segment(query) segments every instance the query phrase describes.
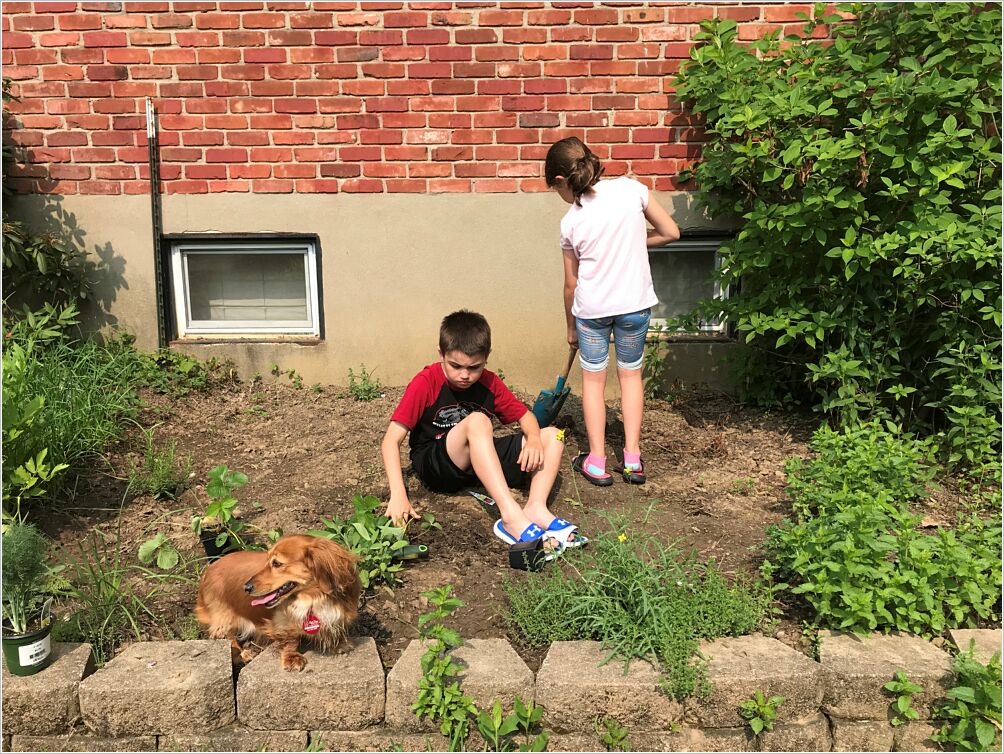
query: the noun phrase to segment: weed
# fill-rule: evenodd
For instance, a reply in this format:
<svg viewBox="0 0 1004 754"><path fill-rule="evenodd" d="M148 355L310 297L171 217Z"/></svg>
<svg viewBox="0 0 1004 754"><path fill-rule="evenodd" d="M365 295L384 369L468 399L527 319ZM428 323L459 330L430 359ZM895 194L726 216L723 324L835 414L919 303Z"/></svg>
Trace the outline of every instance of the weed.
<svg viewBox="0 0 1004 754"><path fill-rule="evenodd" d="M449 751L460 751L468 735L471 716L478 712L470 697L460 691L458 675L463 668L453 660L451 652L463 644L463 640L457 632L444 626L441 621L449 616L458 608L463 606L463 602L451 596L452 586L443 586L423 593L434 610L420 616L418 622L420 638L428 646L421 660L422 676L419 681L419 691L417 700L410 708L419 718L428 717L439 724L441 733L449 740Z"/></svg>
<svg viewBox="0 0 1004 754"><path fill-rule="evenodd" d="M745 701L740 705L739 712L740 716L747 720L754 737L759 737L764 730L773 731L773 725L777 715L777 711L785 701L785 696L776 696L765 697L764 693L758 690L751 699Z"/></svg>
<svg viewBox="0 0 1004 754"><path fill-rule="evenodd" d="M742 496L747 496L752 493L755 486L755 480L751 477L743 477L733 481L729 490L732 494Z"/></svg>
<svg viewBox="0 0 1004 754"><path fill-rule="evenodd" d="M476 720L479 732L486 743L487 751L504 752L514 751L527 752L539 752L545 750L549 739L549 733L540 729L544 709L531 702L526 703L517 695L514 700L514 712L507 716L503 716L501 700L495 699L491 712L478 711Z"/></svg>
<svg viewBox="0 0 1004 754"><path fill-rule="evenodd" d="M969 649L957 656L953 666L957 685L947 691L947 701L936 710L935 717L945 721L941 728L933 735L932 739L957 751L999 751L1001 746L1002 696L1001 652L997 651L986 666L974 658L974 647L971 642Z"/></svg>
<svg viewBox="0 0 1004 754"><path fill-rule="evenodd" d="M319 394L323 392L323 389L320 383L316 383L311 386L310 390L316 394Z"/></svg>
<svg viewBox="0 0 1004 754"><path fill-rule="evenodd" d="M388 591L398 583L397 573L404 567L402 563L395 561L395 554L409 545L405 528L394 526L388 517L374 512L383 504L374 496L362 496L356 493L352 499L354 513L347 521L336 517L320 519L324 528L311 530L307 534L324 537L337 542L359 556L358 571L363 587L369 590L383 583Z"/></svg>
<svg viewBox="0 0 1004 754"><path fill-rule="evenodd" d="M605 718L602 720L603 728L601 732L597 727L597 732L600 736L600 741L604 746L607 751L630 751L631 743L628 737L629 731L617 720L613 718Z"/></svg>
<svg viewBox="0 0 1004 754"><path fill-rule="evenodd" d="M168 636L173 639L189 641L200 638L201 634L201 627L194 615L191 613L186 613L175 620L174 625L168 626Z"/></svg>
<svg viewBox="0 0 1004 754"><path fill-rule="evenodd" d="M141 428L144 439L144 458L141 466L132 465L129 476L129 488L139 493L150 495L157 499L168 498L174 499L182 492L191 472L192 463L190 455L183 460L177 459L176 442L172 440L163 450L158 451L154 442L154 428L147 429Z"/></svg>
<svg viewBox="0 0 1004 754"><path fill-rule="evenodd" d="M897 697L890 707L890 724L895 727L902 725L908 722L919 718L919 713L912 706L913 695L923 691L923 687L911 682L903 671L896 671L893 680L886 683L883 688Z"/></svg>
<svg viewBox="0 0 1004 754"><path fill-rule="evenodd" d="M590 548L567 552L562 560L570 567L527 574L526 580L504 582L510 605L506 618L511 626L530 646L542 646L553 640L599 639L611 655L626 662L633 658L648 659L661 671L664 692L678 699L706 688L704 666L693 661L698 639L747 634L763 621L771 595L760 584L726 583L713 562L698 562L694 554L685 555L672 544L666 545L650 534L630 532L622 520L592 540Z"/></svg>
<svg viewBox="0 0 1004 754"><path fill-rule="evenodd" d="M348 392L356 401L370 401L380 397L382 386L379 380L373 377L371 372L367 371L366 367L361 365L358 377L351 368L348 371Z"/></svg>
<svg viewBox="0 0 1004 754"><path fill-rule="evenodd" d="M442 530L442 525L431 512L424 512L421 517L419 525L422 532L433 530Z"/></svg>
<svg viewBox="0 0 1004 754"><path fill-rule="evenodd" d="M304 751L307 752L319 752L326 751L322 736L318 733L310 733L308 743Z"/></svg>

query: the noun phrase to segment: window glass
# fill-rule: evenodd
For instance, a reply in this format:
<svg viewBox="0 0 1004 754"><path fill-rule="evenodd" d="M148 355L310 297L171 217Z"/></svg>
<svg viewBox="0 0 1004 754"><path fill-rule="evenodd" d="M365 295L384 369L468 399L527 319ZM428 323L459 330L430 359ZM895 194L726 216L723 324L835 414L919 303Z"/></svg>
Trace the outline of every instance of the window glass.
<svg viewBox="0 0 1004 754"><path fill-rule="evenodd" d="M304 273L303 254L258 254L247 256L236 254L187 254L191 317L194 321L302 321L308 319L307 288Z"/></svg>

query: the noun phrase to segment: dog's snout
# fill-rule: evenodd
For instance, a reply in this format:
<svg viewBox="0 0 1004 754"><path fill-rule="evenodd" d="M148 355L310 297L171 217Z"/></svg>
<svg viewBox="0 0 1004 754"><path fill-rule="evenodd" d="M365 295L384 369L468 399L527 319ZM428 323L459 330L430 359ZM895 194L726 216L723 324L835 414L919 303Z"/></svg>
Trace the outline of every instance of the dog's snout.
<svg viewBox="0 0 1004 754"><path fill-rule="evenodd" d="M244 587L244 591L249 594L253 592L254 588L253 580L250 580L245 583Z"/></svg>

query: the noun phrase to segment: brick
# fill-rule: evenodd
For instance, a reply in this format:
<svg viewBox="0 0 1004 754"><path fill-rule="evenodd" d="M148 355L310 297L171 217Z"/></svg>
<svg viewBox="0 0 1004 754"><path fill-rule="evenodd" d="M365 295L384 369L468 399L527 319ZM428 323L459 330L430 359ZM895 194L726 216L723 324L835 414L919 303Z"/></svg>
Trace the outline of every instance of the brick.
<svg viewBox="0 0 1004 754"><path fill-rule="evenodd" d="M716 11L718 18L733 20L740 22L746 22L760 19L761 13L761 6L745 6L741 7L723 6L717 6Z"/></svg>
<svg viewBox="0 0 1004 754"><path fill-rule="evenodd" d="M88 728L101 735L152 734L171 732L199 732L227 724L235 718L229 641L221 640L191 640L187 641L138 642L127 647L101 670L82 682L79 691L81 713Z"/></svg>
<svg viewBox="0 0 1004 754"><path fill-rule="evenodd" d="M331 28L333 25L333 19L331 14L323 13L294 13L289 15L290 28L298 29Z"/></svg>
<svg viewBox="0 0 1004 754"><path fill-rule="evenodd" d="M478 15L478 26L487 27L524 26L524 12L517 10L483 10Z"/></svg>
<svg viewBox="0 0 1004 754"><path fill-rule="evenodd" d="M820 634L820 663L824 672L825 686L823 709L829 716L854 720L887 720L890 697L883 687L900 669L925 690L913 695L913 705L922 720L930 718L932 704L946 692L952 682L951 657L927 641L913 636L872 634L864 636L848 635L823 630Z"/></svg>
<svg viewBox="0 0 1004 754"><path fill-rule="evenodd" d="M826 717L818 713L802 721L775 724L773 731L762 731L759 742L761 751L786 752L829 751L833 748L829 725Z"/></svg>
<svg viewBox="0 0 1004 754"><path fill-rule="evenodd" d="M430 17L430 23L435 26L447 25L448 26L466 26L471 24L473 16L469 13L459 12L433 12Z"/></svg>
<svg viewBox="0 0 1004 754"><path fill-rule="evenodd" d="M547 30L536 28L505 28L503 31L503 42L510 44L543 44L547 42Z"/></svg>
<svg viewBox="0 0 1004 754"><path fill-rule="evenodd" d="M604 663L609 653L603 650L598 642L575 641L552 643L537 675L535 701L547 708L548 726L556 732L568 732L590 729L597 709L601 709L630 730L655 730L665 728L670 721L679 721L681 708L660 692L658 672L648 663L636 660L632 661L625 672L624 664L619 662Z"/></svg>
<svg viewBox="0 0 1004 754"><path fill-rule="evenodd" d="M794 722L817 713L822 700L824 687L822 671L818 663L774 639L752 636L735 638L726 638L701 643L700 652L709 658L708 677L713 689L708 697L689 701L687 707L688 720L695 720L703 727L725 728L743 725L744 721L738 714L738 706L757 691L770 695L781 695L787 699L778 712L778 722ZM657 163L650 169L662 173L667 172L665 163ZM633 164L645 170L645 164L639 161Z"/></svg>
<svg viewBox="0 0 1004 754"><path fill-rule="evenodd" d="M1002 642L1002 629L949 629L949 637L962 653L969 650L971 642L975 644L975 657L977 661L987 665L995 653L1001 652Z"/></svg>
<svg viewBox="0 0 1004 754"><path fill-rule="evenodd" d="M79 716L78 690L81 682L94 669L90 645L52 642L53 661L45 671L33 676L21 677L10 675L4 662L2 673L3 692L2 707L5 735L51 735L67 732ZM44 154L36 154L36 159L44 159Z"/></svg>
<svg viewBox="0 0 1004 754"><path fill-rule="evenodd" d="M831 721L832 735L832 750L838 752L889 751L893 751L895 730L886 719L867 721L853 721L834 717Z"/></svg>
<svg viewBox="0 0 1004 754"><path fill-rule="evenodd" d="M414 12L406 11L404 12L387 12L383 14L383 24L385 28L416 27L423 27L427 25L428 14L423 12Z"/></svg>
<svg viewBox="0 0 1004 754"><path fill-rule="evenodd" d="M383 191L383 183L380 179L357 178L350 178L344 180L341 185L341 190L347 193L379 193Z"/></svg>
<svg viewBox="0 0 1004 754"><path fill-rule="evenodd" d="M125 47L128 43L128 35L124 32L85 32L81 35L84 47Z"/></svg>
<svg viewBox="0 0 1004 754"><path fill-rule="evenodd" d="M527 700L533 696L533 675L506 640L500 639L481 640L471 639L454 652L454 657L465 666L461 683L464 693L470 695L479 706L485 708L498 697L506 709L510 709L515 695ZM419 640L411 642L387 676L387 698L386 721L389 726L417 732L435 729L426 717L420 721L409 709L417 694L421 670L420 663L424 648ZM430 190L434 182L430 180Z"/></svg>
<svg viewBox="0 0 1004 754"><path fill-rule="evenodd" d="M147 24L147 16L144 14L124 14L120 15L106 15L101 19L106 29L115 28L129 28L133 29L140 28L146 28Z"/></svg>
<svg viewBox="0 0 1004 754"><path fill-rule="evenodd" d="M940 724L936 726L926 722L918 721L913 721L895 729L893 750L903 752L934 752L943 750L939 744L932 740L932 736L940 729Z"/></svg>
<svg viewBox="0 0 1004 754"><path fill-rule="evenodd" d="M279 662L277 649L273 647L259 655L241 673L237 684L238 715L242 723L256 729L313 729L322 728L345 729L359 728L381 721L384 709L384 675L373 638L353 639L350 651L337 655L324 655L311 651L306 653L307 671L302 673L278 673ZM302 703L303 698L311 698L314 702L308 706Z"/></svg>
<svg viewBox="0 0 1004 754"><path fill-rule="evenodd" d="M23 752L39 752L50 751L73 752L114 751L131 752L156 750L157 740L155 736L131 736L120 738L101 737L89 735L85 731L61 735L38 736L32 735L16 735L12 737L10 751Z"/></svg>
<svg viewBox="0 0 1004 754"><path fill-rule="evenodd" d="M75 33L65 32L57 32L55 33L46 33L38 35L38 44L44 47L72 47L78 45L80 40L80 35ZM31 35L21 35L12 33L3 35L3 43L6 48L12 48L30 46L33 44ZM26 37L29 44L22 44L22 37Z"/></svg>
<svg viewBox="0 0 1004 754"><path fill-rule="evenodd" d="M498 40L497 32L493 29L458 29L455 34L457 44L471 45L488 44L495 44Z"/></svg>
<svg viewBox="0 0 1004 754"><path fill-rule="evenodd" d="M28 16L14 16L12 22L12 29L19 31L46 31L55 29L55 18L50 15L30 15Z"/></svg>

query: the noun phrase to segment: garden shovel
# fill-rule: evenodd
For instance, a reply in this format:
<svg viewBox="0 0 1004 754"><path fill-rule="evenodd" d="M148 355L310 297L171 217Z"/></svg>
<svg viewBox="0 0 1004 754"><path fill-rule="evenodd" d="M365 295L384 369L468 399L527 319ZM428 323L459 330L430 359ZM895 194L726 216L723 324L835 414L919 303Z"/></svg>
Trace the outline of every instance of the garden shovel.
<svg viewBox="0 0 1004 754"><path fill-rule="evenodd" d="M541 428L547 427L554 421L563 405L570 391L570 387L566 386L567 378L572 366L578 348L574 345L570 347L567 363L563 373L558 376L554 389L541 391L533 405L532 412L536 417Z"/></svg>

